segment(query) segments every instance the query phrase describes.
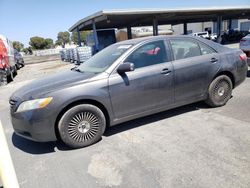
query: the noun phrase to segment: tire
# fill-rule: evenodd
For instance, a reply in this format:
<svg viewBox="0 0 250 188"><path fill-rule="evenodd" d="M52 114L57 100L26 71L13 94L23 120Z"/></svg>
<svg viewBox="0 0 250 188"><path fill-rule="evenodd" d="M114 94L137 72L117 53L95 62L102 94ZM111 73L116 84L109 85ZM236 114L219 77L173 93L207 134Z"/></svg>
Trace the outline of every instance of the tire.
<svg viewBox="0 0 250 188"><path fill-rule="evenodd" d="M8 83L14 80L14 74L12 70L10 70L10 75L8 75L7 79Z"/></svg>
<svg viewBox="0 0 250 188"><path fill-rule="evenodd" d="M215 78L210 85L208 91L208 97L206 101L205 101L209 106L213 107L217 107L224 106L228 101L231 98L232 94L233 85L231 80L229 77L225 75L222 75Z"/></svg>
<svg viewBox="0 0 250 188"><path fill-rule="evenodd" d="M7 83L7 72L4 70L0 70L0 86L1 86L7 85L8 81Z"/></svg>
<svg viewBox="0 0 250 188"><path fill-rule="evenodd" d="M17 63L16 65L16 69L19 70L21 67L21 65Z"/></svg>
<svg viewBox="0 0 250 188"><path fill-rule="evenodd" d="M17 67L15 65L13 73L13 77L17 76L18 72L17 74Z"/></svg>
<svg viewBox="0 0 250 188"><path fill-rule="evenodd" d="M64 113L60 120L58 124L58 129L61 140L68 146L74 148L80 148L88 146L93 144L100 140L105 130L106 126L106 120L104 115L102 111L97 107L93 105L87 104L82 104L73 107Z"/></svg>

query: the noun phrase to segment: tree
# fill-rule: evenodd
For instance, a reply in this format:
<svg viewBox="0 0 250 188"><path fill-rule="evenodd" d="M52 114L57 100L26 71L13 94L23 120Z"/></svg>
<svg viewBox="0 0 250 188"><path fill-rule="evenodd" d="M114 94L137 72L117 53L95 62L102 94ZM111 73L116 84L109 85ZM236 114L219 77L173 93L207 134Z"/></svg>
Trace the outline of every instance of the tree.
<svg viewBox="0 0 250 188"><path fill-rule="evenodd" d="M38 49L40 50L45 49L49 49L54 47L53 40L49 38L44 39L44 38L36 36L31 38L30 39L30 43L29 41L30 46L34 49Z"/></svg>
<svg viewBox="0 0 250 188"><path fill-rule="evenodd" d="M49 49L54 48L54 44L52 39L51 38L47 38L45 39L46 49Z"/></svg>
<svg viewBox="0 0 250 188"><path fill-rule="evenodd" d="M87 31L82 31L80 32L80 36L81 42L82 42L86 43L86 39L87 35L91 32ZM71 41L75 42L74 43L74 44L78 44L78 33L76 32L72 32L71 39Z"/></svg>
<svg viewBox="0 0 250 188"><path fill-rule="evenodd" d="M64 45L70 42L70 33L66 31L64 32L59 32L57 36L57 39L56 44L59 45L60 45L64 48L66 46Z"/></svg>
<svg viewBox="0 0 250 188"><path fill-rule="evenodd" d="M17 41L13 41L13 45L14 49L15 49L19 52L24 48L24 44L20 43L22 42Z"/></svg>
<svg viewBox="0 0 250 188"><path fill-rule="evenodd" d="M32 55L33 53L32 48L30 47L26 48L23 48L22 50L27 56L27 54Z"/></svg>
<svg viewBox="0 0 250 188"><path fill-rule="evenodd" d="M46 46L45 39L41 37L35 36L36 37L32 37L31 36L30 41L29 43L32 48L38 50L38 49L42 50L40 49L45 49Z"/></svg>

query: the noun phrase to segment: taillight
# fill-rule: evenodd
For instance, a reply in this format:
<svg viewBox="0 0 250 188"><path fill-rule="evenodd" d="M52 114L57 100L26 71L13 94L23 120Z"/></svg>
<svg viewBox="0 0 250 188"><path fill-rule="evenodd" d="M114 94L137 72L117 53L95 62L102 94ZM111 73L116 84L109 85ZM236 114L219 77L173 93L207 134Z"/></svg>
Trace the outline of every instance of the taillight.
<svg viewBox="0 0 250 188"><path fill-rule="evenodd" d="M240 54L239 56L241 60L242 61L246 61L247 59L247 57L245 53Z"/></svg>

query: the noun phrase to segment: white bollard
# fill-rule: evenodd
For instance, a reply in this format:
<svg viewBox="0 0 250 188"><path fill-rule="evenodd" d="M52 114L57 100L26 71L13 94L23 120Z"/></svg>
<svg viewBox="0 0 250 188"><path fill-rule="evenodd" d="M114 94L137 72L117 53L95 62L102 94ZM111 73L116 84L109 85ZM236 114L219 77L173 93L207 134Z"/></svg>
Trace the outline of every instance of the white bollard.
<svg viewBox="0 0 250 188"><path fill-rule="evenodd" d="M11 158L5 135L3 127L0 120L0 177L2 181L3 185L4 188L19 188L19 186L18 181L16 176L15 171Z"/></svg>

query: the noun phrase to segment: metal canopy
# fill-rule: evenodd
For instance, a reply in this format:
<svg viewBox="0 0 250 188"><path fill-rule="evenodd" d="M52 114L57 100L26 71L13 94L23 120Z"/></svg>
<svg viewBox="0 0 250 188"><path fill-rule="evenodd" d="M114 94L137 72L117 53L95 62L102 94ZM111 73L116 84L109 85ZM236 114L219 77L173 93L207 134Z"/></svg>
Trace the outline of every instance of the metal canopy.
<svg viewBox="0 0 250 188"><path fill-rule="evenodd" d="M79 27L79 31L86 30L93 30L93 23L95 23L96 29L121 28L141 26L149 26L153 24L153 20L157 20L158 25L170 24L175 25L175 24L190 23L210 21L217 21L218 16L221 16L223 20L236 19L241 19L250 18L250 6L243 7L219 7L201 8L179 9L145 9L113 10L104 10L96 13L80 20L71 27L68 31L76 31Z"/></svg>

